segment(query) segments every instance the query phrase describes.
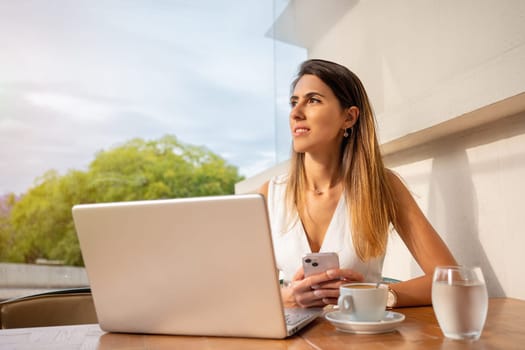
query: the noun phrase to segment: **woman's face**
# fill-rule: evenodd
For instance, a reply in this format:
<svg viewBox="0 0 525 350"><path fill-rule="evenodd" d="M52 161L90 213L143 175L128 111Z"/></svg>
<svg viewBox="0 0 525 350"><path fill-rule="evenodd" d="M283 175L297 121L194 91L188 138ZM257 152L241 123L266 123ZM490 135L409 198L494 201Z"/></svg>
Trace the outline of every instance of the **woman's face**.
<svg viewBox="0 0 525 350"><path fill-rule="evenodd" d="M309 153L337 151L340 146L345 128L351 127L353 123L348 111L343 109L330 87L317 77L313 75L303 75L298 81L290 98L291 111L290 114L290 127L292 135L294 151L298 153L309 152Z"/></svg>

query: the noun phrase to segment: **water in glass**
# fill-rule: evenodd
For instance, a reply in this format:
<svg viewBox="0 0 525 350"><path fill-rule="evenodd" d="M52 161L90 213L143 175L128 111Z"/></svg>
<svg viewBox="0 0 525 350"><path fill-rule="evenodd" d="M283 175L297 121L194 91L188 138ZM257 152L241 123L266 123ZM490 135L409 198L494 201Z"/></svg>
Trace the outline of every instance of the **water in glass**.
<svg viewBox="0 0 525 350"><path fill-rule="evenodd" d="M432 301L435 313L439 324L445 336L452 339L471 339L475 340L480 337L486 318L488 303L488 295L484 279L480 268L471 268L459 266L457 267L437 267L434 274L432 289Z"/></svg>

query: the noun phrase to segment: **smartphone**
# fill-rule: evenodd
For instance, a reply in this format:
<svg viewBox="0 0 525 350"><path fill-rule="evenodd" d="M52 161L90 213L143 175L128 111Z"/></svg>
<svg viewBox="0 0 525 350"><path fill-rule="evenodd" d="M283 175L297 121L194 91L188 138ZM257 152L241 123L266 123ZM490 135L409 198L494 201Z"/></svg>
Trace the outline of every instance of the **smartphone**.
<svg viewBox="0 0 525 350"><path fill-rule="evenodd" d="M333 252L324 252L322 253L310 253L306 255L302 258L302 263L305 277L323 272L330 269L334 269L339 268L339 261L337 253Z"/></svg>

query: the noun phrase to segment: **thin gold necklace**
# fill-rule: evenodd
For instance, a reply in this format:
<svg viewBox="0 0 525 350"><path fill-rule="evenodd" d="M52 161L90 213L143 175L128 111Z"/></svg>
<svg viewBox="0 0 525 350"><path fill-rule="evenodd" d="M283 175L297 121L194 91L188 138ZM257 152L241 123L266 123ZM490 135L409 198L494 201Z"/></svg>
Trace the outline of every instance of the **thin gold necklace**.
<svg viewBox="0 0 525 350"><path fill-rule="evenodd" d="M316 195L319 196L324 194L324 193L332 188L333 188L337 187L340 183L340 181L339 181L332 187L328 187L327 190L323 191L318 189L319 188L313 187L315 188L311 191Z"/></svg>
<svg viewBox="0 0 525 350"><path fill-rule="evenodd" d="M320 191L319 189L315 188L314 187L313 191L315 195L320 195L324 194L324 191Z"/></svg>

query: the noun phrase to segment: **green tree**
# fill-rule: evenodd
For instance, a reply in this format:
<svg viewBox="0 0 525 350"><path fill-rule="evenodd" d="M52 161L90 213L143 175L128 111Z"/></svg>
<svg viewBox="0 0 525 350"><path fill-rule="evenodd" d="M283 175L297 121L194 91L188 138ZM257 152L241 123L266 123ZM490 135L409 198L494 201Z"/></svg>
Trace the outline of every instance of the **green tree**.
<svg viewBox="0 0 525 350"><path fill-rule="evenodd" d="M6 260L8 248L11 244L13 239L14 234L9 220L11 211L16 202L16 197L14 193L10 193L0 198L0 261Z"/></svg>
<svg viewBox="0 0 525 350"><path fill-rule="evenodd" d="M170 198L217 195L234 193L234 184L242 179L236 167L227 164L224 159L203 147L182 144L174 136L168 135L158 140L150 141L135 139L115 148L98 152L86 172L72 170L62 177L54 171L48 172L38 179L35 186L13 205L8 216L0 217L0 258L15 262L33 262L38 258L61 260L70 265L83 264L70 210L74 204Z"/></svg>
<svg viewBox="0 0 525 350"><path fill-rule="evenodd" d="M30 263L39 258L62 260L69 264L77 265L81 263L78 246L72 246L64 247L63 241L72 240L68 235L75 235L71 214L71 204L81 203L85 199L89 200L84 191L87 181L86 174L78 171L71 171L66 175L62 177L54 171L49 171L38 180L38 185L33 188L18 201L13 208L10 217L11 228L14 233L12 245L7 255L9 261Z"/></svg>

